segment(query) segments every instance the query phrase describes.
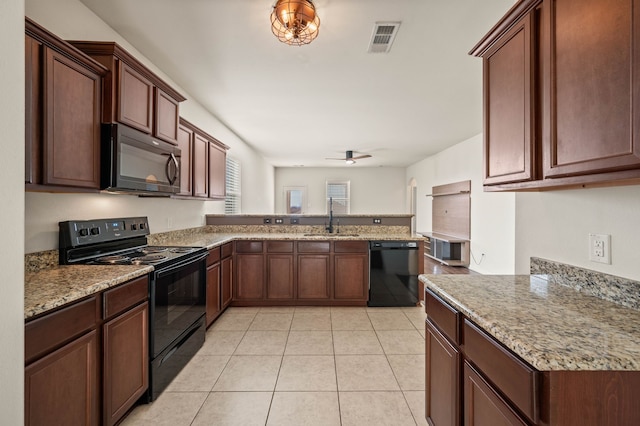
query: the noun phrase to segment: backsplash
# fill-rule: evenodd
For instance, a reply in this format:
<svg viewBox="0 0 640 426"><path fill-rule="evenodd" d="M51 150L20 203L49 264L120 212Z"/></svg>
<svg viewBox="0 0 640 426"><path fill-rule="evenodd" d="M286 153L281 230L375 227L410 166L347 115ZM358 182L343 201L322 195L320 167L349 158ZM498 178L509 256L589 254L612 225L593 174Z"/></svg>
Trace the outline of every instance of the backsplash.
<svg viewBox="0 0 640 426"><path fill-rule="evenodd" d="M530 273L537 275L547 275L549 280L557 284L572 288L578 291L633 309L640 310L640 282L603 273L536 257L531 257L530 262Z"/></svg>

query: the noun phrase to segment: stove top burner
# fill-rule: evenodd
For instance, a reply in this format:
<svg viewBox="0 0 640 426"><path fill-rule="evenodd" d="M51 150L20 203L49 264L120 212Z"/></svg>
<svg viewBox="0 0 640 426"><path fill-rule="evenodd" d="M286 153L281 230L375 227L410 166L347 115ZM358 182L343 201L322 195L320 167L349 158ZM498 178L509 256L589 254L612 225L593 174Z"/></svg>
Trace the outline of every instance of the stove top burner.
<svg viewBox="0 0 640 426"><path fill-rule="evenodd" d="M131 263L136 264L141 264L156 263L161 262L169 258L168 257L168 256L161 254L147 254L147 255L139 257L136 258L131 261Z"/></svg>
<svg viewBox="0 0 640 426"><path fill-rule="evenodd" d="M168 250L173 253L189 253L195 250L191 247L173 247Z"/></svg>
<svg viewBox="0 0 640 426"><path fill-rule="evenodd" d="M145 254L151 254L164 252L168 250L168 248L164 247L146 247L140 250L140 251Z"/></svg>
<svg viewBox="0 0 640 426"><path fill-rule="evenodd" d="M95 260L97 263L106 264L118 264L129 263L131 259L127 256L121 255L112 255L110 256L104 256L99 258Z"/></svg>

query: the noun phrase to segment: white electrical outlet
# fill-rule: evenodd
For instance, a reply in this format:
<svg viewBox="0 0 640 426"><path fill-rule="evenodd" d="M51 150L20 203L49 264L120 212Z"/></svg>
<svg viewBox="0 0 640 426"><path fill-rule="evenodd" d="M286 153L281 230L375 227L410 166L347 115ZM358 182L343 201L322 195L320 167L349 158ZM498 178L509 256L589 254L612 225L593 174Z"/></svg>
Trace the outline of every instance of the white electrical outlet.
<svg viewBox="0 0 640 426"><path fill-rule="evenodd" d="M589 257L590 261L607 264L611 264L611 236L607 234L589 234Z"/></svg>

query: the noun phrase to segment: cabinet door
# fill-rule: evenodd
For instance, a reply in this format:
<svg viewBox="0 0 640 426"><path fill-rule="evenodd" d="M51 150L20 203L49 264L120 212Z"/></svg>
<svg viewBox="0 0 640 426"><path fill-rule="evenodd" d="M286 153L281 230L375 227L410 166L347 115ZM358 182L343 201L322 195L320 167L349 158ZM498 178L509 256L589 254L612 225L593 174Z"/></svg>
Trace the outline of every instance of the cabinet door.
<svg viewBox="0 0 640 426"><path fill-rule="evenodd" d="M428 320L426 326L426 417L430 424L440 426L458 426L460 422L460 353Z"/></svg>
<svg viewBox="0 0 640 426"><path fill-rule="evenodd" d="M208 327L221 312L221 298L220 263L215 263L207 268L206 279L206 321Z"/></svg>
<svg viewBox="0 0 640 426"><path fill-rule="evenodd" d="M41 106L41 82L42 62L41 57L42 47L41 43L30 37L25 35L25 183L36 184L41 183L41 125L42 121Z"/></svg>
<svg viewBox="0 0 640 426"><path fill-rule="evenodd" d="M69 425L99 425L98 414L99 410L98 399L98 371L97 334L94 330L35 362L25 367L25 425L51 425L54 418L56 424Z"/></svg>
<svg viewBox="0 0 640 426"><path fill-rule="evenodd" d="M148 389L148 367L149 363L148 350L148 302L144 303L132 309L104 324L103 329L103 342L104 362L103 387L104 393L103 422L107 425L112 425L118 422L135 403Z"/></svg>
<svg viewBox="0 0 640 426"><path fill-rule="evenodd" d="M368 277L368 254L336 254L334 258L334 298L339 299L368 300L368 286L369 282Z"/></svg>
<svg viewBox="0 0 640 426"><path fill-rule="evenodd" d="M194 133L193 146L192 166L193 168L193 195L197 197L201 197L208 198L208 155L209 141L197 133Z"/></svg>
<svg viewBox="0 0 640 426"><path fill-rule="evenodd" d="M266 254L267 264L267 272L266 293L267 299L285 299L292 300L294 297L294 260L293 255L283 254Z"/></svg>
<svg viewBox="0 0 640 426"><path fill-rule="evenodd" d="M464 426L524 426L528 424L518 416L509 406L483 378L465 360L464 365Z"/></svg>
<svg viewBox="0 0 640 426"><path fill-rule="evenodd" d="M153 135L167 142L177 144L178 132L179 110L179 103L163 91L156 87L155 89L154 118L154 130Z"/></svg>
<svg viewBox="0 0 640 426"><path fill-rule="evenodd" d="M298 269L297 292L298 299L326 299L330 298L330 260L329 255L298 254Z"/></svg>
<svg viewBox="0 0 640 426"><path fill-rule="evenodd" d="M234 299L240 300L253 299L263 299L264 295L264 283L265 279L264 266L264 256L261 254L237 254L235 262L235 267L236 271L235 276L235 290Z"/></svg>
<svg viewBox="0 0 640 426"><path fill-rule="evenodd" d="M232 299L232 274L233 262L232 257L228 257L221 261L221 285L222 309L224 309L231 303Z"/></svg>
<svg viewBox="0 0 640 426"><path fill-rule="evenodd" d="M178 133L177 144L181 151L180 166L180 192L176 195L187 196L192 196L192 165L193 131L181 125L178 127Z"/></svg>
<svg viewBox="0 0 640 426"><path fill-rule="evenodd" d="M534 14L530 13L519 22L492 47L483 58L485 128L484 139L484 185L510 182L527 181L535 178L535 146L534 116L535 112L533 91L535 87L534 70L534 52L532 31Z"/></svg>
<svg viewBox="0 0 640 426"><path fill-rule="evenodd" d="M226 151L222 148L213 143L210 143L209 148L209 197L215 199L223 199L226 195Z"/></svg>
<svg viewBox="0 0 640 426"><path fill-rule="evenodd" d="M44 76L44 95L43 160L43 184L100 189L100 119L101 97L101 77L55 51L45 47Z"/></svg>
<svg viewBox="0 0 640 426"><path fill-rule="evenodd" d="M118 103L117 120L123 123L149 134L152 132L153 118L153 92L154 86L149 80L127 65L120 61L118 70L119 74L118 85Z"/></svg>
<svg viewBox="0 0 640 426"><path fill-rule="evenodd" d="M543 2L543 22L550 32L543 45L543 121L544 177L549 178L640 168L640 63L637 59L640 55L640 0L551 0Z"/></svg>

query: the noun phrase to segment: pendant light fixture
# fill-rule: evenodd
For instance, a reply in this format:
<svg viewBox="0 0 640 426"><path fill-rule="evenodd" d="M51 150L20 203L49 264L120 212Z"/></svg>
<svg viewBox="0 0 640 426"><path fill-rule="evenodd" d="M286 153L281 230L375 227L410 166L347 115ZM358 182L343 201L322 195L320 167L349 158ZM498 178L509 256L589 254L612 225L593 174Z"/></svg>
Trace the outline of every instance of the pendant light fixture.
<svg viewBox="0 0 640 426"><path fill-rule="evenodd" d="M320 21L313 4L310 0L277 0L273 8L271 15L271 28L273 33L280 41L289 45L295 45L299 46L311 43L317 36L319 31Z"/></svg>

